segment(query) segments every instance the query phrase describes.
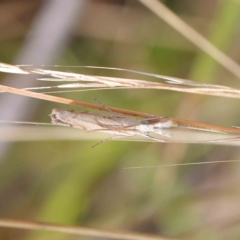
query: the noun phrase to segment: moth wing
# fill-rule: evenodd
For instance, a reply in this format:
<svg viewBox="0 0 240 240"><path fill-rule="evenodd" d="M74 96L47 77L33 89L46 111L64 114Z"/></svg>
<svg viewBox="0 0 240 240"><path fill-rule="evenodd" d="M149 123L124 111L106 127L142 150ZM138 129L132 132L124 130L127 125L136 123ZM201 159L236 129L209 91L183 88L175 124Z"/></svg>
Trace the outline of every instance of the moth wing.
<svg viewBox="0 0 240 240"><path fill-rule="evenodd" d="M140 121L137 119L132 117L126 116L116 116L112 115L114 116L104 116L100 118L96 117L95 119L99 126L103 127L107 129L123 129L130 128L136 126L140 124Z"/></svg>

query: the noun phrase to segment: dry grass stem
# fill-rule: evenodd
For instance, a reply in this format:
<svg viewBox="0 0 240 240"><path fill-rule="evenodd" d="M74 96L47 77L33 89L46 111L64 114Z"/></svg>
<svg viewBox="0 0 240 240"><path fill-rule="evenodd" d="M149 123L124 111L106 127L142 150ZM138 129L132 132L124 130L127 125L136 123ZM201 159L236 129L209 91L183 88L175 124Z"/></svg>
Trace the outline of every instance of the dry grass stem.
<svg viewBox="0 0 240 240"><path fill-rule="evenodd" d="M160 75L124 69L110 68L105 68L115 70L126 71L154 77L165 81L165 83L146 81L134 79L118 78L113 77L97 76L93 76L89 75L57 71L34 68L22 66L17 66L1 63L0 64L0 71L4 72L24 74L38 74L50 77L52 78L41 78L38 80L51 81L83 81L83 83L64 84L55 86L51 86L35 88L27 88L24 90L36 90L58 88L68 88L89 88L98 90L99 89L124 89L122 88L131 89L154 89L169 90L173 91L190 93L195 94L200 94L240 99L240 90L224 86L211 84L200 83L189 80Z"/></svg>
<svg viewBox="0 0 240 240"><path fill-rule="evenodd" d="M229 57L222 52L212 44L205 38L190 26L186 23L174 13L167 8L164 4L157 0L138 0L142 3L149 9L159 17L163 19L165 21L177 31L198 47L209 55L216 61L231 72L233 74L239 78L240 78L240 66L234 61Z"/></svg>
<svg viewBox="0 0 240 240"><path fill-rule="evenodd" d="M136 240L166 240L169 238L165 238L160 236L154 236L141 234L129 233L125 233L109 231L90 228L84 227L74 227L62 225L53 224L36 222L19 221L15 220L7 219L0 219L0 226L2 227L11 228L15 228L31 230L53 231L55 232L68 234L72 234L84 236L98 237L105 238L117 239Z"/></svg>
<svg viewBox="0 0 240 240"><path fill-rule="evenodd" d="M0 65L0 71L13 73L30 74L39 74L53 77L52 80L56 80L84 81L88 81L92 84L96 83L101 84L106 87L113 88L119 85L120 87L137 88L143 88L180 89L185 88L181 86L174 87L178 84L187 85L192 88L187 90L200 93L204 92L209 94L216 93L220 93L226 96L228 92L232 97L234 94L240 97L240 91L229 88L223 86L197 83L189 80L180 79L171 77L161 76L159 77L166 79L171 87L164 84L139 80L134 80L118 78L92 76L66 72L47 70L41 69L10 65L2 63ZM95 104L68 99L40 93L33 92L22 89L18 89L11 87L0 85L0 90L7 92L25 96L49 101L59 103L79 106L92 109L110 111L116 114L123 114L126 119L132 117L144 118L146 122L135 119L139 123L135 125L139 127L139 129L130 129L131 126L124 126L125 130L124 131L137 131L143 135L148 135L149 132L156 132L160 128L157 126L163 119L172 123L168 128L181 128L192 129L202 131L215 132L219 133L240 134L240 129L213 125L181 119L167 117L157 116L153 114L138 112L125 109L116 108L107 106L107 107L100 104ZM220 139L205 141L208 142L239 141L239 136L226 139ZM123 131L119 126L113 130L116 132ZM98 131L99 129L96 128L92 129L84 129L87 130L91 130ZM163 140L158 141L171 142L175 141ZM140 128L144 128L146 130L139 130ZM109 128L106 124L104 128ZM113 129L107 129L107 131L111 131ZM114 116L109 115L110 119ZM194 87L201 85L203 87ZM98 114L99 118L102 114Z"/></svg>
<svg viewBox="0 0 240 240"><path fill-rule="evenodd" d="M228 163L239 163L240 161L240 160L221 160L217 161L210 161L200 162L184 163L167 164L159 165L152 165L142 166L138 166L124 167L123 169L131 170L142 169L156 168L165 167L172 167L189 166L202 165L207 164L211 164Z"/></svg>
<svg viewBox="0 0 240 240"><path fill-rule="evenodd" d="M40 93L32 92L26 90L0 85L0 90L2 91L20 95L48 101L65 104L70 105L80 106L82 107L94 109L99 110L105 110L104 107L98 104L94 104L85 102L68 99ZM114 112L128 115L141 117L146 118L153 117L154 115L139 112L128 110L117 108L111 107L107 108Z"/></svg>

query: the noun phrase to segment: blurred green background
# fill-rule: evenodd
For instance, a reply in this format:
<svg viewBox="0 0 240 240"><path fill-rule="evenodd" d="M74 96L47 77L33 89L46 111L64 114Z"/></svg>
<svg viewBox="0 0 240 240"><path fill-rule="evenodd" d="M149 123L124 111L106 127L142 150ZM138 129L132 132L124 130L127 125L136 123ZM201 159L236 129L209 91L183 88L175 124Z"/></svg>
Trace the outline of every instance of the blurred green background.
<svg viewBox="0 0 240 240"><path fill-rule="evenodd" d="M154 234L177 239L240 239L240 163L222 163L206 165L127 170L123 168L130 166L140 166L222 160L239 159L240 153L237 147L225 146L213 146L209 144L170 144L112 141L90 148L98 141L60 141L46 140L42 141L26 141L0 142L2 148L0 157L0 217L33 221L41 221L112 230L131 231ZM52 30L43 35L38 36L39 42L34 42L34 35L45 13L54 7L54 1L23 0L0 1L0 60L4 63L78 65L105 66L132 69L204 82L239 87L239 80L160 19L148 10L136 0L79 0L80 4L71 23L65 25L61 22L65 14L60 11L51 15L47 25ZM157 90L105 90L58 94L56 95L92 103L95 97L105 105L225 126L240 125L238 100ZM240 64L240 2L236 0L181 0L167 0L163 3L216 46ZM63 105L28 98L22 107L13 108L23 97L18 97L11 103L4 99L0 99L1 118L5 120L19 120L17 115L7 115L6 109L10 112L25 113L20 117L20 121L50 122L49 114L53 108L67 108ZM0 228L0 239L80 239L79 236L33 232L22 230ZM99 75L155 80L150 78L122 72L89 69L61 68L59 69ZM40 54L50 50L43 48L57 35L54 31L60 23L65 30L60 42L56 39L59 48L47 60L42 58ZM25 76L21 76L21 81L16 77L9 85L18 86L48 85L48 83L24 82ZM9 75L0 73L1 83L8 84ZM1 125L1 134L8 134L4 129L6 125ZM33 51L30 47L35 43ZM41 131L40 126L35 132Z"/></svg>

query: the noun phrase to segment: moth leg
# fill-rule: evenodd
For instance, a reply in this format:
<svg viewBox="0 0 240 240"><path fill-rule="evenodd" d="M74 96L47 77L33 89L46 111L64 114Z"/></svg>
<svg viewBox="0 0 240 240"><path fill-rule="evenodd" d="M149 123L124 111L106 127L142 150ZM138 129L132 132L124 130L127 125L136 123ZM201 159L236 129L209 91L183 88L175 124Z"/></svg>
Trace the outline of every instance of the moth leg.
<svg viewBox="0 0 240 240"><path fill-rule="evenodd" d="M105 142L110 140L123 138L127 136L117 136L113 135L113 136L106 138L98 142L92 146L90 147L93 148Z"/></svg>
<svg viewBox="0 0 240 240"><path fill-rule="evenodd" d="M101 144L102 143L103 143L112 139L112 137L108 137L110 138L106 138L98 142L92 146L90 147L93 148Z"/></svg>

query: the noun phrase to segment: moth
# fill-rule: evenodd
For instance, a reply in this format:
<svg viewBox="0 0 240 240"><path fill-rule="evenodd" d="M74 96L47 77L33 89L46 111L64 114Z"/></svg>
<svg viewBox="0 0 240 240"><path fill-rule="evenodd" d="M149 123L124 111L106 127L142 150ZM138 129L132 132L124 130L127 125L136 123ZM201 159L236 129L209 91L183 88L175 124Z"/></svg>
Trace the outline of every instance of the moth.
<svg viewBox="0 0 240 240"><path fill-rule="evenodd" d="M57 109L53 109L50 115L53 124L76 128L88 131L96 131L103 132L111 134L111 137L105 139L95 145L97 145L108 140L116 139L135 136L142 136L149 139L160 142L166 142L166 140L162 140L154 137L149 134L153 133L167 137L171 137L171 133L169 129L175 125L171 119L164 117L156 117L144 119L142 120L135 117L129 116L124 114L114 113L112 112L107 114L105 113L95 113L84 111L67 110Z"/></svg>

